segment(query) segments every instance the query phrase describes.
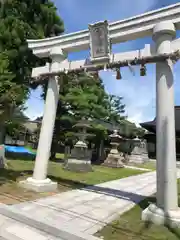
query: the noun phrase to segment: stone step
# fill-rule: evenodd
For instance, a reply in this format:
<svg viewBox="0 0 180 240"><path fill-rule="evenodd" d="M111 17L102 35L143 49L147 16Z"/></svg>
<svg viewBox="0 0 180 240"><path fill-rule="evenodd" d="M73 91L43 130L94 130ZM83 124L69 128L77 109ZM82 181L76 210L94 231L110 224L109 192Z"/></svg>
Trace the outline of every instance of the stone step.
<svg viewBox="0 0 180 240"><path fill-rule="evenodd" d="M49 225L45 223L43 223L37 219L33 219L23 214L17 210L9 206L2 204L0 204L0 240L33 240L31 239L38 240L99 240L99 238L83 233L77 232L76 230L76 226L74 226L74 229L62 228L57 228Z"/></svg>

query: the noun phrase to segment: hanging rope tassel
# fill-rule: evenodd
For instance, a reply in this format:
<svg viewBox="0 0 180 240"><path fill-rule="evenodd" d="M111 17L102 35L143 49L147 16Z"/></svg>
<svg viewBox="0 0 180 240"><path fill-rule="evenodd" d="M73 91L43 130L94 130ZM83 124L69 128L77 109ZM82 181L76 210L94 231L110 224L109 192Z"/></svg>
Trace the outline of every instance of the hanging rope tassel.
<svg viewBox="0 0 180 240"><path fill-rule="evenodd" d="M141 64L140 71L140 76L146 76L147 69L145 65L146 64Z"/></svg>
<svg viewBox="0 0 180 240"><path fill-rule="evenodd" d="M120 69L116 69L116 79L118 80L122 79L122 75L121 74Z"/></svg>

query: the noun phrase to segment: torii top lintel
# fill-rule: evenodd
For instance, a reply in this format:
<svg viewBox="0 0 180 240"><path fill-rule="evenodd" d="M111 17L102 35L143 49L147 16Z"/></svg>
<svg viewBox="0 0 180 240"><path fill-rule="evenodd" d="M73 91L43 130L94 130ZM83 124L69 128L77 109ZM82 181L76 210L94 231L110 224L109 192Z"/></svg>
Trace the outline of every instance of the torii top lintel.
<svg viewBox="0 0 180 240"><path fill-rule="evenodd" d="M118 43L148 36L151 36L153 27L159 22L171 20L175 25L177 30L180 29L180 3L179 3L163 8L153 11L148 12L134 17L119 21L115 22L109 24L109 36L112 44ZM33 50L33 53L39 57L48 57L53 47L58 47L67 52L72 52L84 50L89 49L89 30L84 30L82 31L76 32L59 36L49 38L36 40L28 40L28 44L29 48Z"/></svg>

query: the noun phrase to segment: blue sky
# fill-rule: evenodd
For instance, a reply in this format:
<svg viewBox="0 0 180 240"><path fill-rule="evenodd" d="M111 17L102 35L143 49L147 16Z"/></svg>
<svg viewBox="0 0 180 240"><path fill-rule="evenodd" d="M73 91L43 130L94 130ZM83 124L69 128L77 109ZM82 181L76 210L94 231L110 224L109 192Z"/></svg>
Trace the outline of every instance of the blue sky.
<svg viewBox="0 0 180 240"><path fill-rule="evenodd" d="M119 0L53 0L58 10L58 13L64 21L65 29L66 33L87 29L88 24L102 20L107 20L110 22L120 20L126 18L165 6L179 2L176 0L127 0L125 1ZM127 68L123 68L122 73L123 79L119 81L116 80L114 74L111 72L101 72L100 75L102 78L107 92L118 95L123 97L126 105L126 112L130 121L137 123L152 120L155 115L155 65L147 65L147 77L139 77L139 68L136 68L136 73L134 77ZM43 113L44 102L40 99L41 89L40 87L36 91L32 91L30 98L27 103L27 107L26 114L32 119L42 115ZM152 43L151 38L147 38L114 45L113 48L113 52L121 52L133 50L137 50L143 48L145 44ZM180 83L178 79L180 75L180 63L175 64L175 104L180 106ZM88 56L88 51L70 54L69 57L71 60L78 59L82 59ZM180 37L179 31L176 37Z"/></svg>

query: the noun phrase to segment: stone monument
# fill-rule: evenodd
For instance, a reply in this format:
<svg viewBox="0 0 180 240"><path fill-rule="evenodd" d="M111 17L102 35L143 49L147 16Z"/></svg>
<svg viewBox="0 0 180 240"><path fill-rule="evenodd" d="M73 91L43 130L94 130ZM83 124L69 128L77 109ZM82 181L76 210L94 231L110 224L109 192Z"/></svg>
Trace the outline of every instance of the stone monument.
<svg viewBox="0 0 180 240"><path fill-rule="evenodd" d="M87 129L90 128L90 125L84 121L81 121L75 125L74 128L79 129L82 131L78 133L74 133L76 134L74 135L79 137L79 139L72 150L70 155L66 161L64 167L64 169L76 172L89 172L93 171L91 164L91 161L92 151L88 149L87 145L85 141L88 136L95 136L92 134L87 133Z"/></svg>
<svg viewBox="0 0 180 240"><path fill-rule="evenodd" d="M103 165L108 167L121 168L125 166L123 164L124 158L122 153L119 153L118 148L120 141L121 138L123 138L119 135L117 130L114 130L113 135L112 133L109 137L111 138L111 143L110 143L112 147L110 152L107 157L104 163L103 164Z"/></svg>
<svg viewBox="0 0 180 240"><path fill-rule="evenodd" d="M118 150L123 153L123 158L124 156L123 162L124 164L128 164L129 160L129 158L131 150L131 139L125 138L123 138L120 145L118 146Z"/></svg>
<svg viewBox="0 0 180 240"><path fill-rule="evenodd" d="M144 138L142 141L141 139L141 145L142 153L142 157L144 162L148 162L149 160L147 146L147 142Z"/></svg>
<svg viewBox="0 0 180 240"><path fill-rule="evenodd" d="M142 145L141 141L137 136L136 138L131 140L132 147L132 151L129 157L129 162L132 163L144 163L144 158L142 152L143 152L142 149Z"/></svg>

